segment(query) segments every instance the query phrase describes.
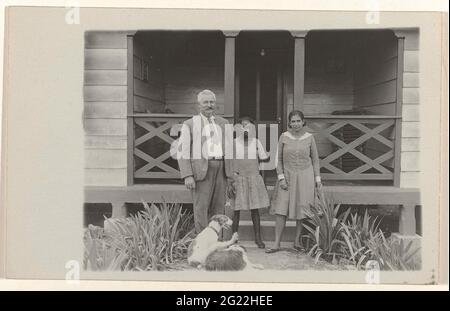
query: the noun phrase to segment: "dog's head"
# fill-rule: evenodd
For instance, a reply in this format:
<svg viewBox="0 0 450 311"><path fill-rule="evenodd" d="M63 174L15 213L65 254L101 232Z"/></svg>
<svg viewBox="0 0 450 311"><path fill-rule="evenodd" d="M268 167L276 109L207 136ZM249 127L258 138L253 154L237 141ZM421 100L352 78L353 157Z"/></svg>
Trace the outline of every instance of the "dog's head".
<svg viewBox="0 0 450 311"><path fill-rule="evenodd" d="M233 222L228 216L218 214L220 215L213 215L215 216L211 217L210 222L214 221L215 222L219 223L220 227L222 228L229 229L233 223Z"/></svg>

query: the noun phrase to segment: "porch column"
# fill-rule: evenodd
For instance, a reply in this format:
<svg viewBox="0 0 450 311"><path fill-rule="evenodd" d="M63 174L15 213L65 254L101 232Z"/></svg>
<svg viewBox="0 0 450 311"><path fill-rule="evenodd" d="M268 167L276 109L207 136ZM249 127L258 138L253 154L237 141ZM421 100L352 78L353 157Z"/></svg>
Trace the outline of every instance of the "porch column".
<svg viewBox="0 0 450 311"><path fill-rule="evenodd" d="M239 31L222 31L225 36L225 50L224 73L224 115L234 115L235 111L235 41Z"/></svg>
<svg viewBox="0 0 450 311"><path fill-rule="evenodd" d="M113 202L111 203L112 207L112 218L123 218L127 216L126 204L123 202Z"/></svg>
<svg viewBox="0 0 450 311"><path fill-rule="evenodd" d="M395 114L396 118L395 121L394 162L394 186L400 188L401 158L402 120L403 90L403 83L404 61L404 48L405 34L400 31L395 33L397 40L397 81L396 90L397 92L396 97Z"/></svg>
<svg viewBox="0 0 450 311"><path fill-rule="evenodd" d="M134 112L134 68L133 64L134 60L134 33L127 34L127 185L129 186L134 184L134 119L132 116ZM113 216L116 211L122 208L118 207L113 204Z"/></svg>
<svg viewBox="0 0 450 311"><path fill-rule="evenodd" d="M308 31L291 31L291 34L294 38L294 83L293 87L294 91L293 98L293 109L299 110L303 110L304 90L305 68L305 38Z"/></svg>
<svg viewBox="0 0 450 311"><path fill-rule="evenodd" d="M416 227L415 208L415 204L405 204L401 206L400 207L399 229L399 233L402 235L408 236L412 236L416 235Z"/></svg>

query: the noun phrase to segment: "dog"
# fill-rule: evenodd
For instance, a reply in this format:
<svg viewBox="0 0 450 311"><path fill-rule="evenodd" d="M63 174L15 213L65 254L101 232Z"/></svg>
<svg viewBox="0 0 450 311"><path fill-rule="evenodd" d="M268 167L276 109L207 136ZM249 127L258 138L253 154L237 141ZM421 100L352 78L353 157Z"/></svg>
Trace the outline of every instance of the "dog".
<svg viewBox="0 0 450 311"><path fill-rule="evenodd" d="M259 264L252 264L249 260L244 246L236 244L234 244L223 250L217 250L212 253L206 258L205 263L205 270L210 271L233 271L254 270L256 269L261 270L265 268Z"/></svg>
<svg viewBox="0 0 450 311"><path fill-rule="evenodd" d="M189 246L188 251L188 264L200 268L204 265L207 257L216 250L223 249L237 242L238 238L238 234L234 233L231 239L228 241L219 242L219 236L220 232L223 228L227 229L231 228L232 221L227 215L216 215L211 218L208 226L199 233Z"/></svg>

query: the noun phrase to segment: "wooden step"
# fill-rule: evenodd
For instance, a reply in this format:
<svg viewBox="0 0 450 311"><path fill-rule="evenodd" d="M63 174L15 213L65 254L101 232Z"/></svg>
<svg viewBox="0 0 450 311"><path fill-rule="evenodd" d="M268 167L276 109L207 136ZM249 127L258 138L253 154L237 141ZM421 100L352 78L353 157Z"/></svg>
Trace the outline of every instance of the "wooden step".
<svg viewBox="0 0 450 311"><path fill-rule="evenodd" d="M265 220L269 221L271 220L275 220L275 216L269 214L268 209L259 209L259 212L261 221L265 221ZM240 221L247 220L251 221L251 212L249 211L241 211L240 214Z"/></svg>
<svg viewBox="0 0 450 311"><path fill-rule="evenodd" d="M275 240L275 220L261 220L261 232L262 238L265 243L268 242L269 244ZM251 220L241 220L239 223L239 229L238 231L240 241L253 241L254 237L253 224ZM286 226L283 233L282 241L291 242L294 240L296 223L295 221L287 221Z"/></svg>

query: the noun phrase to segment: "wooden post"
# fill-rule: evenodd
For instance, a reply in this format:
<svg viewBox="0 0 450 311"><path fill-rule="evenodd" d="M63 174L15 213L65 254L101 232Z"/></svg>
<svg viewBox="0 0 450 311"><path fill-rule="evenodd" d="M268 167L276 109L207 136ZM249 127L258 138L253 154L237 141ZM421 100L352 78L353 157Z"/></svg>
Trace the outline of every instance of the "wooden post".
<svg viewBox="0 0 450 311"><path fill-rule="evenodd" d="M112 207L112 218L122 218L126 217L126 206L124 202L113 202L111 203Z"/></svg>
<svg viewBox="0 0 450 311"><path fill-rule="evenodd" d="M133 116L134 110L134 62L133 58L134 52L133 48L134 36L132 35L127 35L127 185L129 186L134 183L134 120ZM114 207L113 210L114 213Z"/></svg>
<svg viewBox="0 0 450 311"><path fill-rule="evenodd" d="M225 49L224 72L224 115L234 115L235 103L235 41L239 31L222 31L225 36Z"/></svg>
<svg viewBox="0 0 450 311"><path fill-rule="evenodd" d="M401 115L402 117L403 91L403 87L404 47L404 36L400 35L397 35L397 73L396 98L395 115L399 117L395 122L395 131L394 154L394 187L400 187L401 161L401 142L402 122Z"/></svg>
<svg viewBox="0 0 450 311"><path fill-rule="evenodd" d="M256 102L256 123L258 124L261 120L260 112L261 102L261 74L260 67L258 64L256 67L256 79L255 77L256 83L256 92L255 96Z"/></svg>
<svg viewBox="0 0 450 311"><path fill-rule="evenodd" d="M238 72L236 72L235 79L235 96L234 115L234 122L235 124L238 120L240 114L239 110L240 100L240 73Z"/></svg>
<svg viewBox="0 0 450 311"><path fill-rule="evenodd" d="M400 206L399 232L402 235L408 236L412 236L416 235L416 226L415 209L415 205L413 204L406 204L408 205L404 205Z"/></svg>
<svg viewBox="0 0 450 311"><path fill-rule="evenodd" d="M305 38L308 31L291 31L291 34L294 38L294 92L293 105L293 109L298 110L303 110L304 90L305 68Z"/></svg>

